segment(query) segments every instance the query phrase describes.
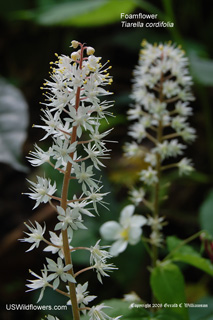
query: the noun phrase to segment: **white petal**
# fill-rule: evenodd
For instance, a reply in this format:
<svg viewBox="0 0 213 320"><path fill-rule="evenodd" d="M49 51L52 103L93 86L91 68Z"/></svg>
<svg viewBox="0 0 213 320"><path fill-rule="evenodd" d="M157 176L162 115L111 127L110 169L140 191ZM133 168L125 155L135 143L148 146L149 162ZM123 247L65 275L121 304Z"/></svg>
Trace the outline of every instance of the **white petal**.
<svg viewBox="0 0 213 320"><path fill-rule="evenodd" d="M119 235L122 230L122 229L118 222L114 221L108 221L101 226L100 231L102 237L106 240L115 240L119 238Z"/></svg>
<svg viewBox="0 0 213 320"><path fill-rule="evenodd" d="M142 229L137 227L132 227L134 228L130 228L129 233L129 242L132 246L133 245L137 244L140 240L140 238L142 233Z"/></svg>
<svg viewBox="0 0 213 320"><path fill-rule="evenodd" d="M112 256L116 256L120 253L124 251L125 251L125 250L127 246L128 242L121 239L121 240L116 241L110 248L109 250L110 254L114 255Z"/></svg>
<svg viewBox="0 0 213 320"><path fill-rule="evenodd" d="M146 224L147 223L147 219L143 216L138 215L134 215L131 219L131 226L140 227Z"/></svg>
<svg viewBox="0 0 213 320"><path fill-rule="evenodd" d="M122 225L126 223L124 222L129 219L133 214L135 209L135 206L133 205L129 205L125 207L124 207L122 211L121 212L120 218L120 222Z"/></svg>

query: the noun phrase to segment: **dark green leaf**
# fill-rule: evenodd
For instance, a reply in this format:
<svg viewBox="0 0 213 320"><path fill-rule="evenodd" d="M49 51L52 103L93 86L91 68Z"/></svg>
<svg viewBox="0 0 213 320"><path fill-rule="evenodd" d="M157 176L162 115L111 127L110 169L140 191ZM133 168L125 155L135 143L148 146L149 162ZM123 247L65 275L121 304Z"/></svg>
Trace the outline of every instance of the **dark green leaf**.
<svg viewBox="0 0 213 320"><path fill-rule="evenodd" d="M191 72L194 78L198 83L208 86L212 86L213 84L213 60L201 58L199 57L198 57L195 53L190 55L190 60Z"/></svg>
<svg viewBox="0 0 213 320"><path fill-rule="evenodd" d="M66 25L72 25L80 27L84 27L97 26L104 25L118 21L120 21L121 17L120 19L121 12L129 13L133 11L136 7L136 6L133 0L109 0L107 1L97 1L103 5L101 6L100 6L91 12L86 13L64 21L65 26ZM89 1L84 1L87 2Z"/></svg>
<svg viewBox="0 0 213 320"><path fill-rule="evenodd" d="M201 228L205 230L212 236L213 236L213 190L211 190L203 203L200 208L199 213Z"/></svg>
<svg viewBox="0 0 213 320"><path fill-rule="evenodd" d="M174 312L182 316L183 319L186 320L188 319L188 311L184 308L179 308L179 304L185 302L185 292L183 275L178 267L171 263L167 262L161 264L154 268L151 274L151 286L154 294L160 303L171 305L171 306L167 307Z"/></svg>
<svg viewBox="0 0 213 320"><path fill-rule="evenodd" d="M202 307L190 308L189 311L190 319L193 320L213 320L213 298L209 296L203 298L198 301L196 301L196 305L202 305Z"/></svg>
<svg viewBox="0 0 213 320"><path fill-rule="evenodd" d="M169 309L162 309L158 311L157 311L155 315L152 319L155 320L153 319L160 320L181 320L185 319L184 317L174 312Z"/></svg>
<svg viewBox="0 0 213 320"><path fill-rule="evenodd" d="M171 253L171 258L173 261L177 261L186 263L204 271L205 272L211 275L213 275L213 266L209 260L202 257L201 257L200 253L194 250L191 246L187 245L180 245L184 242L183 241L175 237L168 237L167 239L167 243L168 249Z"/></svg>
<svg viewBox="0 0 213 320"><path fill-rule="evenodd" d="M39 24L46 25L53 25L64 24L66 20L67 21L72 21L72 19L77 19L78 16L81 16L85 14L89 14L90 15L92 11L98 8L103 6L107 1L105 0L101 1L97 0L82 0L80 1L76 1L60 3L53 6L47 7L37 16L36 20Z"/></svg>

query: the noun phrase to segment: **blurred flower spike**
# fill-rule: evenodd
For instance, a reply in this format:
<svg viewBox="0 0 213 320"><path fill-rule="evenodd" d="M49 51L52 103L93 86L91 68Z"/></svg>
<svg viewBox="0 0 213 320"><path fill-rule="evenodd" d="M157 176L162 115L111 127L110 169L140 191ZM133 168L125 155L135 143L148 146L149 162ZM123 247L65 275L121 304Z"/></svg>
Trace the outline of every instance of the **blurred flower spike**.
<svg viewBox="0 0 213 320"><path fill-rule="evenodd" d="M142 229L140 228L146 224L151 230L149 238L142 237L150 244L152 250L156 252L154 248L162 246L163 240L162 228L166 223L160 215L159 205L161 200L161 177L164 171L176 168L179 170L179 175L188 175L193 171L192 160L182 156L186 149L186 144L194 141L196 137L195 130L189 124L188 119L193 113L189 103L195 99L191 92L192 80L188 70L188 61L183 50L169 42L164 44L151 44L144 40L139 55L139 62L133 72L133 84L131 97L134 103L130 107L127 113L127 117L129 121L133 121L129 127L128 134L132 140L124 145L124 154L126 158L141 158L144 164L143 168L138 173L138 179L129 192L131 205L126 206L120 214L119 223L114 221L107 222L101 227L100 232L103 238L110 241L115 241L110 250L114 256L125 250L128 244L137 244L141 239ZM140 206L142 203L148 211L147 218L140 216L132 215L134 206ZM126 210L131 214L128 218L128 223L124 218ZM154 260L153 265L155 265L157 256L153 253ZM137 222L135 225L133 218Z"/></svg>

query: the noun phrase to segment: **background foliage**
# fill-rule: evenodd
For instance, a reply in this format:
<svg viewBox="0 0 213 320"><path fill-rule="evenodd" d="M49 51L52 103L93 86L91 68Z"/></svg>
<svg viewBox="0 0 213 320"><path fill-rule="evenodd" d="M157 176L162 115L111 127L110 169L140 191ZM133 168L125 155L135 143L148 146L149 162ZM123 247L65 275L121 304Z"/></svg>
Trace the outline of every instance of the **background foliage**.
<svg viewBox="0 0 213 320"><path fill-rule="evenodd" d="M24 96L26 101L16 97L16 103L12 103L14 118L9 117L10 110L0 105L0 166L1 204L0 212L1 244L0 248L1 262L1 272L0 277L2 310L0 315L2 319L31 319L40 319L40 313L31 311L6 311L5 304L36 302L36 296L24 293L25 280L28 276L27 270L33 266L36 272L42 267L44 257L42 251L26 255L24 245L17 242L17 238L22 237L23 221L27 219L36 220L41 223L45 219L49 225L54 223L54 214L48 205L32 213L32 202L20 194L28 189L24 178L38 174L35 169L31 169L24 158L41 137L42 131L31 128L32 124L40 122L40 109L39 102L43 99L40 87L44 79L48 77L49 62L55 60L54 53L69 54L70 40L75 39L95 47L97 55L103 56L103 61L110 59L114 81L112 89L115 93L115 118L111 119L110 124L114 129L109 139L118 140L120 144L112 144L112 159L105 163L107 167L103 175L106 188L112 191L107 200L110 204L110 212L101 209L100 217L92 222L89 241L93 242L99 238L99 227L104 221L117 219L121 209L127 202L127 186L134 184L135 174L144 164L140 161L128 162L122 158L122 145L127 139L127 123L125 115L130 102L130 98L132 70L137 63L140 44L144 37L151 42L162 42L170 40L182 45L190 60L190 66L194 81L194 93L197 100L193 103L194 113L192 126L197 129L198 138L188 151L188 156L194 160L196 171L189 177L180 179L175 172L168 173L167 177L172 183L168 189L169 197L162 206L162 213L170 221L164 232L170 236L174 234L181 240L202 229L206 229L213 237L213 193L212 189L213 173L213 125L212 121L213 73L213 6L204 1L164 0L160 1L126 0L32 0L9 0L1 1L0 22L0 41L1 77L18 88ZM91 272L89 282L94 284L92 291L103 299L122 298L123 294L133 290L144 300L150 301L149 272L147 268L149 261L142 243L134 247L129 247L126 252L113 261L119 268L103 286L97 284L95 277ZM183 264L184 259L196 263L200 242L198 238L193 244L195 252L176 252L173 257L174 265L169 272L177 275L176 262L184 273L186 288L185 294L188 302L206 301L210 307L206 310L189 310L190 320L212 320L212 273L209 259L207 264L200 262L210 272L204 273L196 268ZM159 20L175 22L175 28L121 28L120 12L129 13L157 13ZM58 295L50 292L40 304L66 304ZM7 142L8 150L2 149L2 141L5 141L5 128L10 128L13 119L12 141ZM82 266L88 258L81 254L74 262ZM6 92L2 80L0 84L1 104ZM177 238L170 238L166 250L170 251ZM156 319L173 319L161 311ZM47 177L52 174L52 169L45 167ZM208 258L207 254L200 252L200 259ZM129 314L128 319L137 319L136 315ZM28 116L31 123L26 130ZM15 134L20 131L21 141ZM84 241L83 231L79 241ZM120 305L118 312L126 306ZM143 315L150 319L151 315L147 314ZM25 170L28 165L29 173ZM169 271L164 267L163 272Z"/></svg>

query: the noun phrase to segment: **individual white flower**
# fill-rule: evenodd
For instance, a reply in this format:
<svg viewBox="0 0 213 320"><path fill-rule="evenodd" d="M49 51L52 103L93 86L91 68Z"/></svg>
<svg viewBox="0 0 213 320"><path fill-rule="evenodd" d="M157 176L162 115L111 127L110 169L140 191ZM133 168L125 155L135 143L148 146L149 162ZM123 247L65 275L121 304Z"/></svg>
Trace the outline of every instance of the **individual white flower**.
<svg viewBox="0 0 213 320"><path fill-rule="evenodd" d="M105 272L111 272L112 270L119 269L115 267L114 264L107 264L105 261L105 257L104 259L98 260L96 260L95 264L93 266L94 270L95 268L97 273L97 278L100 282L101 284L102 282L102 278L100 277L105 276L109 277L109 275Z"/></svg>
<svg viewBox="0 0 213 320"><path fill-rule="evenodd" d="M84 285L78 284L76 287L76 292L77 302L80 308L84 309L86 305L87 306L89 302L93 301L97 296L92 295L88 295L89 293L90 292L86 291L88 287L88 282L87 282L83 284ZM70 299L67 303L67 305L71 305L71 301ZM86 310L82 310L83 313L86 314ZM67 287L68 291L69 293L69 287Z"/></svg>
<svg viewBox="0 0 213 320"><path fill-rule="evenodd" d="M161 119L163 116L168 114L167 108L166 110L167 104L164 102L162 102L157 99L149 106L151 106L150 111L150 113L152 113L155 119Z"/></svg>
<svg viewBox="0 0 213 320"><path fill-rule="evenodd" d="M69 271L72 267L71 263L65 266L64 265L62 259L59 257L58 256L57 263L52 260L53 259L46 258L48 265L47 264L48 271L52 272L48 277L48 278L50 281L54 280L53 283L53 288L54 290L59 287L60 279L64 282L70 281L69 282L75 283L76 281L72 275L66 272Z"/></svg>
<svg viewBox="0 0 213 320"><path fill-rule="evenodd" d="M36 220L35 222L36 226L35 226L30 222L32 226L30 226L25 223L25 225L31 232L32 233L24 232L24 233L29 236L28 238L20 239L20 241L25 242L32 243L31 247L25 252L27 252L33 250L35 247L38 248L41 241L44 240L43 234L44 235L46 229L46 225L44 225L43 229L42 227Z"/></svg>
<svg viewBox="0 0 213 320"><path fill-rule="evenodd" d="M101 310L105 308L109 308L109 307L102 303L102 304L95 306L92 307L88 313L89 316L89 320L117 320L121 318L121 316L119 316L115 318L113 318L109 316L104 312Z"/></svg>
<svg viewBox="0 0 213 320"><path fill-rule="evenodd" d="M74 107L70 107L69 110L69 112L70 118L65 118L66 121L71 122L73 126L77 126L77 134L79 138L81 137L82 133L82 127L86 130L93 131L93 127L94 121L90 114L91 114L91 108L89 107L85 107L83 104L81 107L80 105L77 111Z"/></svg>
<svg viewBox="0 0 213 320"><path fill-rule="evenodd" d="M59 237L55 232L49 231L50 237L50 241L52 244L53 245L49 245L42 251L48 252L52 252L52 254L54 254L58 253L61 258L63 259L64 258L63 249L62 251L63 245L62 233L59 234ZM72 248L70 245L70 249Z"/></svg>
<svg viewBox="0 0 213 320"><path fill-rule="evenodd" d="M60 111L54 113L56 114L52 115L52 113L48 110L50 109L45 109L47 110L43 110L45 117L41 117L42 120L44 121L45 125L34 125L34 127L40 128L46 131L47 132L46 135L40 140L45 140L48 136L52 135L53 136L58 133L58 130L57 130L62 124L60 117Z"/></svg>
<svg viewBox="0 0 213 320"><path fill-rule="evenodd" d="M102 185L97 188L91 187L87 190L85 191L85 195L90 199L94 209L97 214L98 214L97 206L97 202L100 206L101 205L108 210L109 210L107 204L108 206L108 203L104 201L103 202L103 197L110 193L111 192L100 193L99 191L102 189L103 185Z"/></svg>
<svg viewBox="0 0 213 320"><path fill-rule="evenodd" d="M150 151L149 154L147 151L145 154L144 160L145 162L150 164L152 167L156 166L157 160L156 154L154 152L154 148L151 153Z"/></svg>
<svg viewBox="0 0 213 320"><path fill-rule="evenodd" d="M101 150L98 148L97 148L95 144L88 143L88 145L83 147L85 148L84 149L88 155L87 157L91 159L95 168L99 170L100 170L99 166L105 167L105 165L98 159L109 159L109 154L105 154L110 150Z"/></svg>
<svg viewBox="0 0 213 320"><path fill-rule="evenodd" d="M179 155L182 155L183 154L183 150L187 147L186 146L180 143L179 143L177 139L174 139L170 141L168 146L169 150L169 153L171 157L175 157Z"/></svg>
<svg viewBox="0 0 213 320"><path fill-rule="evenodd" d="M124 294L124 296L123 300L128 302L132 302L141 301L141 298L133 291L127 294Z"/></svg>
<svg viewBox="0 0 213 320"><path fill-rule="evenodd" d="M135 139L139 144L146 136L146 131L142 123L141 122L137 122L130 126L130 131L128 131L128 135Z"/></svg>
<svg viewBox="0 0 213 320"><path fill-rule="evenodd" d="M34 149L35 147L35 152L32 152L32 150L29 154L31 155L27 157L29 162L34 166L39 166L45 163L45 162L49 162L52 155L52 148L50 147L46 152L35 144Z"/></svg>
<svg viewBox="0 0 213 320"><path fill-rule="evenodd" d="M177 116L173 118L172 123L171 125L174 130L178 132L179 132L184 128L186 127L186 118L181 116Z"/></svg>
<svg viewBox="0 0 213 320"><path fill-rule="evenodd" d="M196 130L194 128L190 127L189 128L188 126L184 128L180 133L180 134L184 141L187 141L185 142L189 143L193 142L196 138Z"/></svg>
<svg viewBox="0 0 213 320"><path fill-rule="evenodd" d="M145 190L142 188L137 189L133 188L129 191L129 198L132 203L136 206L140 204L143 200L145 195Z"/></svg>
<svg viewBox="0 0 213 320"><path fill-rule="evenodd" d="M127 113L128 114L127 119L130 120L136 120L141 116L142 116L143 113L140 105L138 104L134 105L133 106L132 104L131 109L128 110Z"/></svg>
<svg viewBox="0 0 213 320"><path fill-rule="evenodd" d="M97 262L101 260L104 261L107 259L112 257L112 255L107 251L102 249L105 249L111 247L109 246L100 246L99 244L101 240L98 240L95 245L96 246L91 246L90 249L91 256L90 257L90 262L91 266L92 264Z"/></svg>
<svg viewBox="0 0 213 320"><path fill-rule="evenodd" d="M175 96L180 92L181 88L180 88L178 83L174 81L170 80L167 80L163 82L163 94L168 98L172 98L170 97Z"/></svg>
<svg viewBox="0 0 213 320"><path fill-rule="evenodd" d="M177 165L179 169L179 175L187 175L191 173L194 169L192 165L192 163L190 159L184 158L183 158Z"/></svg>
<svg viewBox="0 0 213 320"><path fill-rule="evenodd" d="M64 141L60 138L58 138L54 140L55 142L52 147L53 151L53 159L56 159L55 168L57 168L64 164L65 161L65 163L69 162L72 162L72 160L70 156L70 154L75 152L77 144L77 142L70 144L70 140L66 139Z"/></svg>
<svg viewBox="0 0 213 320"><path fill-rule="evenodd" d="M72 202L68 203L68 207L69 205L73 210L74 211L79 213L80 214L84 214L91 217L95 217L94 216L89 210L85 208L89 203L91 203L90 201L83 199L85 200L81 200L81 198L77 199L76 195L74 195L73 198ZM78 200L80 201L77 201Z"/></svg>
<svg viewBox="0 0 213 320"><path fill-rule="evenodd" d="M122 210L120 215L119 222L113 221L109 221L103 224L100 229L101 236L106 240L116 241L112 245L109 251L114 257L125 250L128 244L134 245L138 243L140 239L142 232L141 227L146 224L146 218L142 216L138 215L133 215L135 209L135 205L128 205Z"/></svg>
<svg viewBox="0 0 213 320"><path fill-rule="evenodd" d="M37 176L37 181L39 182L35 183L34 182L27 180L31 183L32 187L30 187L30 191L31 189L32 193L26 193L31 199L36 200L36 203L33 209L37 207L41 203L46 203L50 200L50 196L54 194L56 191L56 183L55 181L53 185L51 185L51 180Z"/></svg>
<svg viewBox="0 0 213 320"><path fill-rule="evenodd" d="M134 157L138 157L142 155L143 152L139 145L134 141L130 143L126 142L123 148L124 150L124 156L128 158Z"/></svg>
<svg viewBox="0 0 213 320"><path fill-rule="evenodd" d="M192 108L190 107L188 107L188 102L186 102L178 101L175 105L175 110L180 116L187 117L191 115L192 115Z"/></svg>
<svg viewBox="0 0 213 320"><path fill-rule="evenodd" d="M82 229L86 229L82 222L83 222L81 215L78 210L73 209L72 211L71 208L67 207L66 212L62 207L58 206L57 205L57 210L59 214L57 217L60 222L56 224L55 229L56 230L66 230L67 228L69 236L72 238L73 232L73 230Z"/></svg>
<svg viewBox="0 0 213 320"><path fill-rule="evenodd" d="M94 143L99 150L106 149L105 144L105 142L109 142L109 141L102 139L104 138L113 130L111 129L110 129L106 131L101 133L99 132L99 128L100 124L95 126L94 132L91 132L89 136L90 136L90 138Z"/></svg>
<svg viewBox="0 0 213 320"><path fill-rule="evenodd" d="M97 188L97 185L92 177L94 176L93 171L93 167L92 165L87 167L86 169L85 164L85 162L82 162L81 165L79 165L76 163L73 164L74 170L75 168L75 174L76 178L80 184L81 182L82 184L83 191L87 190L85 184L91 187Z"/></svg>
<svg viewBox="0 0 213 320"><path fill-rule="evenodd" d="M165 223L164 221L164 217L156 217L148 216L147 222L147 226L148 225L152 227L152 229L157 230L161 230L163 227Z"/></svg>
<svg viewBox="0 0 213 320"><path fill-rule="evenodd" d="M140 181L142 181L146 184L148 185L152 185L158 182L157 172L158 171L154 170L150 165L147 170L144 170L144 169L140 171L139 176L140 174Z"/></svg>
<svg viewBox="0 0 213 320"><path fill-rule="evenodd" d="M49 285L49 281L51 281L50 276L48 276L47 269L45 265L44 268L41 273L43 274L40 276L33 272L34 271L29 270L30 273L38 279L34 280L27 280L31 283L25 285L30 289L26 291L28 292L33 290L40 289L41 287L41 292L37 302L39 302L43 297L44 292L45 288Z"/></svg>
<svg viewBox="0 0 213 320"><path fill-rule="evenodd" d="M170 153L169 144L167 140L163 141L162 143L158 143L157 146L151 151L158 153L160 156L162 160L162 161L166 158L170 156Z"/></svg>

